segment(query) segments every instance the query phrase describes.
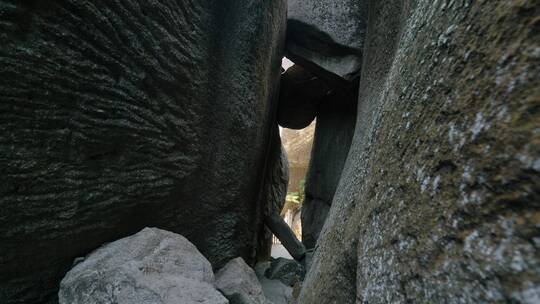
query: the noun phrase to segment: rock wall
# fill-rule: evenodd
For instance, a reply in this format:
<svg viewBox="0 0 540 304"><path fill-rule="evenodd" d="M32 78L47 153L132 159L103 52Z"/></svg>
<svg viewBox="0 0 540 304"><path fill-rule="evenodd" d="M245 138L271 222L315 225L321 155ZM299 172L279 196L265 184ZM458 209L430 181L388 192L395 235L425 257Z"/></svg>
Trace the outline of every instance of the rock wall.
<svg viewBox="0 0 540 304"><path fill-rule="evenodd" d="M352 80L358 77L361 67L367 20L367 0L314 0L310 1L296 0L288 0L288 9L287 56L296 63L301 64L322 78L339 82Z"/></svg>
<svg viewBox="0 0 540 304"><path fill-rule="evenodd" d="M133 233L146 226L154 226L185 235L217 267L240 255L250 262L254 261L263 206L258 205L269 139L284 38L286 1L176 1L166 0L144 1L34 1L0 0L0 160L2 175L0 190L0 296L2 303L33 303L54 302L58 284L75 257L84 255L102 244Z"/></svg>
<svg viewBox="0 0 540 304"><path fill-rule="evenodd" d="M356 108L357 94L351 92L347 94L340 90L333 90L320 104L317 119L312 154L306 177L305 190L305 198L302 208L302 241L307 248L314 248L322 228L325 222L333 200L349 150L354 132L354 128L356 120Z"/></svg>
<svg viewBox="0 0 540 304"><path fill-rule="evenodd" d="M369 1L369 19L361 77L358 116L351 150L311 267L300 294L299 303L508 303L537 303L540 298L540 248L538 228L540 224L540 134L537 129L540 124L540 45L540 5L534 0L505 1L390 0L386 1Z"/></svg>

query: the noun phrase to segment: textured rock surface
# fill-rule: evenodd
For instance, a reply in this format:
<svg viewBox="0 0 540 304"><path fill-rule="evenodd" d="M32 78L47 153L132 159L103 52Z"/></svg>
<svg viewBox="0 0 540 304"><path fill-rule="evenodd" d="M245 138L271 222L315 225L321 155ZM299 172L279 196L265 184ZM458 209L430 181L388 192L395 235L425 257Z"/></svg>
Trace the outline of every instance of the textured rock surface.
<svg viewBox="0 0 540 304"><path fill-rule="evenodd" d="M259 280L260 280L264 277L265 277L267 271L270 267L271 265L271 261L267 260L266 261L262 261L256 264L253 269L254 269L254 271Z"/></svg>
<svg viewBox="0 0 540 304"><path fill-rule="evenodd" d="M311 159L306 177L305 190L305 198L302 208L302 241L307 248L314 248L325 221L333 199L349 149L354 132L354 128L356 120L356 106L357 94L350 92L346 94L342 91L336 90L325 98L320 106L320 113L317 120Z"/></svg>
<svg viewBox="0 0 540 304"><path fill-rule="evenodd" d="M218 267L238 255L249 261L254 260L262 206L257 205L273 110L271 102L279 76L286 5L282 0L244 1L179 1L165 0L143 1L86 1L60 0L51 2L10 0L0 0L0 166L3 176L0 191L0 297L4 303L22 302L39 303L54 300L58 284L75 257L84 255L102 244L131 234L146 226L155 226L185 235Z"/></svg>
<svg viewBox="0 0 540 304"><path fill-rule="evenodd" d="M262 290L262 288L254 270L247 265L241 257L232 260L216 273L216 286L229 300L231 304L265 304L266 300Z"/></svg>
<svg viewBox="0 0 540 304"><path fill-rule="evenodd" d="M361 78L358 117L354 140L313 263L304 283L298 303L508 303L538 303L540 295L540 245L538 231L540 223L540 135L538 131L540 99L539 4L535 0L451 1L412 0L370 1L367 47Z"/></svg>
<svg viewBox="0 0 540 304"><path fill-rule="evenodd" d="M289 170L287 154L283 147L277 126L275 126L271 151L269 153L270 160L268 161L267 180L265 183L265 188L263 193L265 196L266 201L264 202L266 209L266 214L280 213L284 205L287 192L287 188L289 177Z"/></svg>
<svg viewBox="0 0 540 304"><path fill-rule="evenodd" d="M214 277L211 265L192 243L180 235L154 228L147 228L132 236L111 243L93 252L71 270L62 281L59 293L59 304L96 304L131 303L194 304L198 303L215 304L228 304L227 300L214 286Z"/></svg>
<svg viewBox="0 0 540 304"><path fill-rule="evenodd" d="M308 67L315 67L321 70L349 80L358 76L361 67L367 18L367 0L315 0L311 1L295 0L288 0L288 9L287 56L296 63L300 63Z"/></svg>
<svg viewBox="0 0 540 304"><path fill-rule="evenodd" d="M297 283L303 280L304 276L304 270L301 264L294 260L283 258L278 258L276 259L272 259L271 264L269 268L266 272L266 277L270 279L275 279L279 280L283 283L288 286L293 286Z"/></svg>
<svg viewBox="0 0 540 304"><path fill-rule="evenodd" d="M263 278L259 278L263 289L264 294L267 300L267 304L290 304L292 300L292 293L293 289L287 286L278 280L272 280L265 277L261 277Z"/></svg>
<svg viewBox="0 0 540 304"><path fill-rule="evenodd" d="M261 285L268 304L290 304L292 300L292 295L293 289L284 284L279 280L268 279L267 275L271 266L271 262L269 261L259 262L255 267L254 270Z"/></svg>

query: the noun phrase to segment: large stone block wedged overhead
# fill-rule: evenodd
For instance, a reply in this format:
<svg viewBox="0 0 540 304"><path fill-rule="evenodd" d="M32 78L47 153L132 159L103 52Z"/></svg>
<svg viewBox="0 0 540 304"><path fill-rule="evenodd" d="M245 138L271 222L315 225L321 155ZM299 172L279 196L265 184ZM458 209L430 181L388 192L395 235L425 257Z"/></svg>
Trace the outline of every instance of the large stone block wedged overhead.
<svg viewBox="0 0 540 304"><path fill-rule="evenodd" d="M160 227L187 236L217 268L238 255L253 262L258 237L256 225L262 226L262 207L255 204L261 183L280 68L285 27L286 3L280 0L217 1L167 0L143 1L76 1L72 0L42 1L0 0L0 168L2 172L0 191L0 296L2 303L32 303L53 302L59 281L76 257L84 255L104 243L133 233L146 226Z"/></svg>
<svg viewBox="0 0 540 304"><path fill-rule="evenodd" d="M357 303L537 303L540 296L540 245L538 238L540 199L540 116L538 110L540 95L540 65L538 19L539 1L434 1L372 0L370 4L368 31L361 78L357 125L350 152L309 272L306 276L298 303L304 304Z"/></svg>
<svg viewBox="0 0 540 304"><path fill-rule="evenodd" d="M316 0L312 1L294 0L288 0L288 16L287 45L286 49L287 55L293 61L311 69L319 75L325 75L330 79L334 78L349 81L358 77L362 62L362 55L366 31L367 17L367 0Z"/></svg>

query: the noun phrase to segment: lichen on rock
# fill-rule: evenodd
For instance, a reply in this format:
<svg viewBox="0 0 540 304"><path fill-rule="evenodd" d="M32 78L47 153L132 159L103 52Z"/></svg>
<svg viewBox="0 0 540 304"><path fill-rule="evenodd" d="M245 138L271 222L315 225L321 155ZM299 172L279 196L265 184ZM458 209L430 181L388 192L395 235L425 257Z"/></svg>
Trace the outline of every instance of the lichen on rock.
<svg viewBox="0 0 540 304"><path fill-rule="evenodd" d="M311 269L303 285L299 303L381 303L404 302L427 303L502 303L511 302L534 303L540 299L540 261L538 241L540 178L534 164L540 155L539 114L540 96L538 42L538 23L539 7L537 1L370 1L368 32L361 77L358 115L355 136Z"/></svg>

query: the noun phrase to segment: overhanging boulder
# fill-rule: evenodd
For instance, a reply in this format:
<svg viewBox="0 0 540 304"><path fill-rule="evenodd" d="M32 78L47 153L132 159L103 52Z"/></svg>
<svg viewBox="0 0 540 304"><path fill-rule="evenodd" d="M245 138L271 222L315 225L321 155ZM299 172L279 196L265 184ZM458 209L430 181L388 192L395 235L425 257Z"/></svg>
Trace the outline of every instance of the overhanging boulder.
<svg viewBox="0 0 540 304"><path fill-rule="evenodd" d="M362 54L366 32L367 16L367 0L316 0L312 1L290 0L288 4L288 24L286 54L289 59L310 69L319 76L336 80L353 80L359 76L362 62Z"/></svg>

